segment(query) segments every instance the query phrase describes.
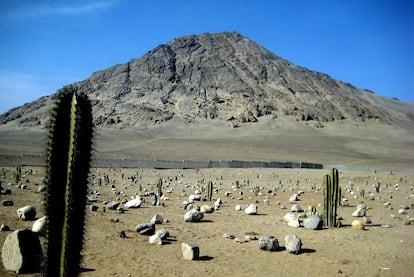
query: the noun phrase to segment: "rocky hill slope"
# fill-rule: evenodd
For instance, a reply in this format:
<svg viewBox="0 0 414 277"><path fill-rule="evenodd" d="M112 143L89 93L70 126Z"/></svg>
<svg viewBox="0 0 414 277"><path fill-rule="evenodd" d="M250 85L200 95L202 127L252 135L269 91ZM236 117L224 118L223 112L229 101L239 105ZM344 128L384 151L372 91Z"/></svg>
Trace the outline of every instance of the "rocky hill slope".
<svg viewBox="0 0 414 277"><path fill-rule="evenodd" d="M325 74L294 65L270 52L253 41L237 33L225 33L193 35L175 39L148 52L139 58L92 74L88 79L71 84L88 95L92 102L96 133L94 149L97 158L104 159L112 158L190 160L252 160L301 161L323 163L363 164L414 167L414 104L378 96L374 93L334 79ZM43 153L47 140L47 129L51 109L59 91L0 115L0 154Z"/></svg>
<svg viewBox="0 0 414 277"><path fill-rule="evenodd" d="M213 120L219 122L226 122L229 126L238 127L247 122L257 122L262 116L271 115L275 119L282 116L294 116L297 121L314 121L316 126L320 126L324 122L343 120L360 121L373 120L386 123L405 119L407 114L384 105L384 100L367 90L358 89L350 84L335 80L328 75L296 66L270 52L253 41L235 32L185 36L159 46L137 59L92 74L90 78L74 84L79 90L87 93L93 102L95 124L99 127L117 129L139 126L143 124L159 124L176 118L188 121ZM13 122L20 126L46 126L49 115L50 104L54 99L54 94L11 110L0 116L1 125ZM392 100L387 99L387 103L392 106Z"/></svg>

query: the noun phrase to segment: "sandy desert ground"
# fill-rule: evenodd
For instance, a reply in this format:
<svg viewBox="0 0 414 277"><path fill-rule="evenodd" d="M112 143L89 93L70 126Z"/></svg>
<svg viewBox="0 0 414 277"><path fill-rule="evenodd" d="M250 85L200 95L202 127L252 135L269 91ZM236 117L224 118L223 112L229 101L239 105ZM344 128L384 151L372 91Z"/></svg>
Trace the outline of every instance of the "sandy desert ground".
<svg viewBox="0 0 414 277"><path fill-rule="evenodd" d="M340 207L338 214L345 226L340 228L316 230L289 227L282 217L290 211L289 197L300 190L304 191L297 203L306 210L309 205L316 205L318 212L322 212L323 195L321 190L323 177L330 170L278 169L211 169L189 170L121 169L102 169L92 168L89 190L97 196L98 212L86 208L87 220L82 277L103 276L404 276L412 276L412 262L414 258L414 225L403 225L404 218L414 217L414 173L340 171L340 184L349 203L349 207ZM2 186L12 190L11 195L1 195L1 199L12 199L15 206L0 208L0 222L9 225L12 230L31 228L33 221L19 221L15 210L26 205L34 205L38 211L37 218L45 215L42 206L43 194L36 192L44 176L44 167L24 167L26 189L20 190L13 185L15 168L4 168L5 176L1 175ZM219 209L210 214L206 214L200 223L183 222L183 201L211 180L218 191L213 196L213 202L203 201L197 204L212 204L219 197L223 203ZM170 199L161 201L161 206L151 206L149 195L144 197L145 201L139 209L128 209L121 214L109 209L103 210L105 201L130 199L135 195L156 190L156 183L160 178L164 178L163 192ZM165 229L171 234L164 245L149 244L149 237L133 231L137 224L149 222L156 213L169 222L156 226L156 230ZM257 239L242 243L223 237L226 232L241 238L253 233L258 237L271 234L278 239L280 248L274 252L259 250ZM354 230L349 226L354 219L351 214L362 200L368 207L367 216L372 222L363 230ZM302 250L298 255L288 253L284 248L284 236L294 234L300 237L303 243ZM182 259L181 242L195 243L200 249L200 258L192 261ZM237 204L244 206L255 202L258 208L258 215L248 215L243 211L234 211ZM107 174L110 180L109 186L104 181L100 187L97 181ZM2 265L0 276L16 276L16 274L5 271ZM381 192L377 194L372 186L381 182ZM0 232L1 245L10 232ZM404 214L397 213L402 204L408 206ZM384 208L384 202L390 202L393 209ZM257 195L252 191L256 187L263 188ZM241 189L231 189L237 180ZM137 183L131 181L130 176L138 176ZM375 200L367 199L371 191L375 196ZM119 235L123 230L128 237L122 239ZM361 197L362 188L365 192L365 198ZM280 209L281 204L285 204L287 209ZM269 205L265 205L265 199L269 199Z"/></svg>

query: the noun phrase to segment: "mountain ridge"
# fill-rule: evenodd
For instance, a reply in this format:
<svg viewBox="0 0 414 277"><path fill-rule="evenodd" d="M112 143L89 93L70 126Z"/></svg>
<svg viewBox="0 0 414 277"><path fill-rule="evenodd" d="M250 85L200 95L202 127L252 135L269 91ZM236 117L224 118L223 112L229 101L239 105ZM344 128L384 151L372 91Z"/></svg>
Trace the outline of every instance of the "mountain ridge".
<svg viewBox="0 0 414 277"><path fill-rule="evenodd" d="M236 32L224 32L213 34L207 33L176 38L149 51L139 58L95 72L87 79L73 84L81 91L87 93L93 104L95 125L104 128L126 128L146 124L158 124L178 117L184 121L205 120L218 120L227 122L229 126L238 127L247 122L255 122L265 115L272 115L276 118L282 116L294 116L297 121L312 121L320 127L326 122L345 119L356 121L372 120L387 123L400 120L404 115L400 114L395 118L396 112L371 104L379 101L371 99L378 97L370 91L356 88L350 84L333 79L327 74L296 66ZM47 126L47 111L41 112L43 106L50 104L50 100L54 100L55 93L7 112L0 116L0 124L6 124L17 119L20 126Z"/></svg>

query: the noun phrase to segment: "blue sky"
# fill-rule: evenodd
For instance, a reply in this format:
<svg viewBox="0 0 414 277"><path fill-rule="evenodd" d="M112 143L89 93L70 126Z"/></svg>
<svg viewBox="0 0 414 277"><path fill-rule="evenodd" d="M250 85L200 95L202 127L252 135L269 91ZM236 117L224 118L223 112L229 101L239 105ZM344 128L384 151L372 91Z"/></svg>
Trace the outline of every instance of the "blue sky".
<svg viewBox="0 0 414 277"><path fill-rule="evenodd" d="M0 8L0 113L53 93L64 85L88 78L93 72L140 57L148 51L177 37L208 32L236 31L260 44L277 55L297 65L328 74L336 79L373 91L379 95L414 102L414 5L411 1L355 0L339 1L331 0L321 1L303 0L281 1L184 0L178 1L88 0L55 1L37 0L29 1L1 0Z"/></svg>

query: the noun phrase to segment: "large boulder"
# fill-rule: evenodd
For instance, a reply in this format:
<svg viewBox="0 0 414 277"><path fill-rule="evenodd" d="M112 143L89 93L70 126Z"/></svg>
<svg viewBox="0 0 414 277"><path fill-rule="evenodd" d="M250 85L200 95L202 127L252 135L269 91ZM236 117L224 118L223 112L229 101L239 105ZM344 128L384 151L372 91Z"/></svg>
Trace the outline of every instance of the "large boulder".
<svg viewBox="0 0 414 277"><path fill-rule="evenodd" d="M18 274L30 274L40 272L41 266L43 262L43 254L40 242L38 235L30 230L24 229L26 230L17 230L9 234L6 238L3 245L2 250L2 259L4 267L7 270L12 271Z"/></svg>

